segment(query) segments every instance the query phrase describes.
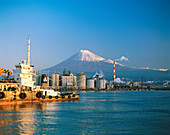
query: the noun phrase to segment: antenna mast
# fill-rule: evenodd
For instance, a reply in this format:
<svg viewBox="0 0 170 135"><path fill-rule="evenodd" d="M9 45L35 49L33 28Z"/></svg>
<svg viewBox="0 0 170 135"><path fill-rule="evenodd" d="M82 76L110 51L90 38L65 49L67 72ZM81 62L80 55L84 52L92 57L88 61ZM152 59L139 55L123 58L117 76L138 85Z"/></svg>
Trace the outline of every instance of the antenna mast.
<svg viewBox="0 0 170 135"><path fill-rule="evenodd" d="M28 52L27 61L27 65L30 65L30 35L28 38Z"/></svg>

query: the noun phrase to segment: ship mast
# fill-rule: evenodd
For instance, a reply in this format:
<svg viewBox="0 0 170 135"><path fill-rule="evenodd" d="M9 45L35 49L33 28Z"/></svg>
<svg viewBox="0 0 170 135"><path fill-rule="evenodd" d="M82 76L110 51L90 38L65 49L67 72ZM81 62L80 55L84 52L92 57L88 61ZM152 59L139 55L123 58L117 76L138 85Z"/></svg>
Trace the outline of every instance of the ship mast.
<svg viewBox="0 0 170 135"><path fill-rule="evenodd" d="M28 38L28 52L27 61L27 65L30 65L30 35Z"/></svg>

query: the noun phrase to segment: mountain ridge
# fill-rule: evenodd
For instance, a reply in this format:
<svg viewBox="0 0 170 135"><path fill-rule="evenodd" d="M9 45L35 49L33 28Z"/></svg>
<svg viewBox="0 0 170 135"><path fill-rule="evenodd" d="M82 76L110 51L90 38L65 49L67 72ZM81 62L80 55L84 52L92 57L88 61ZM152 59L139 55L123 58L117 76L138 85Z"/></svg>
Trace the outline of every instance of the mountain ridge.
<svg viewBox="0 0 170 135"><path fill-rule="evenodd" d="M112 80L113 72L113 63L114 61L110 59L106 59L95 54L87 50L80 50L80 51L76 53L67 59L58 64L44 70L49 70L51 75L54 72L58 72L63 73L61 72L65 69L69 70L73 73L77 73L82 71L89 74L90 75L94 74L98 71L101 70L106 74L108 75L104 76ZM160 70L160 71L156 69L154 70L155 69L144 68L128 67L117 62L116 63L116 74L120 77L126 77L134 79L138 78L139 79L141 75L145 74L148 76L147 74L153 73L153 76L152 74L150 75L154 77L148 77L154 79L156 75L157 79L160 73L161 72L167 72L169 70ZM166 75L163 75L166 80L168 78L164 76ZM151 71L154 71L154 74L153 72ZM169 73L168 76L170 76ZM165 73L161 73L163 74Z"/></svg>

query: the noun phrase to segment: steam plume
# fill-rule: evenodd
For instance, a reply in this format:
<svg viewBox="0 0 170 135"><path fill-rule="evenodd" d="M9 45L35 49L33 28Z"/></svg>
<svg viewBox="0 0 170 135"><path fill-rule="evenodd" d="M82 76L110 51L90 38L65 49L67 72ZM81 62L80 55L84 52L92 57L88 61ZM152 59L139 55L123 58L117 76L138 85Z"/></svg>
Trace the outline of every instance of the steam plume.
<svg viewBox="0 0 170 135"><path fill-rule="evenodd" d="M103 72L104 71L101 70L97 71L93 77L95 78L97 74L98 76L99 74L99 78L103 78L104 76Z"/></svg>
<svg viewBox="0 0 170 135"><path fill-rule="evenodd" d="M114 82L119 83L126 83L122 81L121 80L120 78L116 78L115 80L114 78Z"/></svg>
<svg viewBox="0 0 170 135"><path fill-rule="evenodd" d="M121 58L114 60L117 61L128 61L128 58L127 58L123 56Z"/></svg>

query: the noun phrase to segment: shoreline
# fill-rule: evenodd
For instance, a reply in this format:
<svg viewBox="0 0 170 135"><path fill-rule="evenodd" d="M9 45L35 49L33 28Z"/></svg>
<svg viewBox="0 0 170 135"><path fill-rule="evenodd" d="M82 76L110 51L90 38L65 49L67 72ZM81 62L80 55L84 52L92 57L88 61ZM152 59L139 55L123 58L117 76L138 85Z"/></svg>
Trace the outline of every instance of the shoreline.
<svg viewBox="0 0 170 135"><path fill-rule="evenodd" d="M157 91L159 90L164 91L169 91L170 89L170 88L125 88L127 89L123 88L122 89L120 88L118 89L58 89L56 90L61 92L66 91L154 91L152 90Z"/></svg>

